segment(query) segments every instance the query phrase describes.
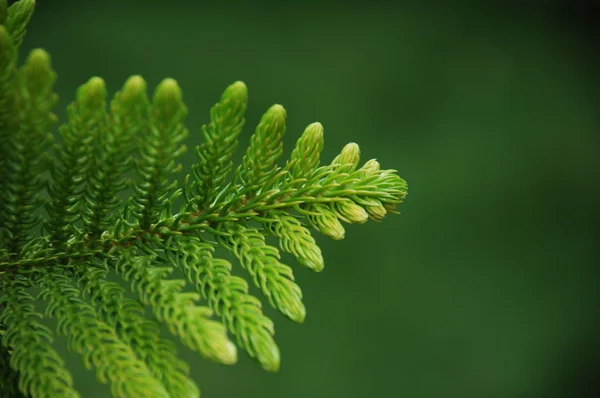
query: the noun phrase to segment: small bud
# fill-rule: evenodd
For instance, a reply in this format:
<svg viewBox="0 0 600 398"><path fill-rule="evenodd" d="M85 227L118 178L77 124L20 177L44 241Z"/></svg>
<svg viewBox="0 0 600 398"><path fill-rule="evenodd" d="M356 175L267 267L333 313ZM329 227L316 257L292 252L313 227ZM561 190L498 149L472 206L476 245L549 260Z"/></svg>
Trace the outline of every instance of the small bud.
<svg viewBox="0 0 600 398"><path fill-rule="evenodd" d="M246 110L248 102L248 91L246 86L242 81L237 81L226 88L222 94L219 103L211 109L211 118L214 123L229 124L233 130L225 130L220 134L225 134L229 131L232 132L228 134L231 139L235 138L239 134L244 123L245 123L244 114Z"/></svg>
<svg viewBox="0 0 600 398"><path fill-rule="evenodd" d="M350 200L344 200L335 204L335 209L339 217L344 221L349 223L358 224L365 223L368 219L368 214L364 208L358 205Z"/></svg>
<svg viewBox="0 0 600 398"><path fill-rule="evenodd" d="M280 292L278 299L280 301L276 307L287 317L291 320L297 323L303 323L306 316L306 310L302 300L302 296L298 286L294 284L292 287L283 292Z"/></svg>
<svg viewBox="0 0 600 398"><path fill-rule="evenodd" d="M323 127L320 123L316 122L307 126L300 138L297 140L296 145L289 159L294 162L292 169L292 175L296 177L300 177L309 173L318 167L320 162L320 154L324 146Z"/></svg>
<svg viewBox="0 0 600 398"><path fill-rule="evenodd" d="M264 130L273 130L277 131L281 125L285 125L286 118L287 114L283 106L279 104L274 104L265 112L261 118L260 123L262 125L268 125L263 127Z"/></svg>
<svg viewBox="0 0 600 398"><path fill-rule="evenodd" d="M348 172L354 171L358 165L360 158L360 150L359 146L355 143L350 143L345 145L340 154L333 159L332 164L337 164L348 167Z"/></svg>
<svg viewBox="0 0 600 398"><path fill-rule="evenodd" d="M195 351L199 353L206 358L222 364L230 365L237 362L237 347L228 339L225 327L222 323L205 318L186 336L179 336L183 338L182 342ZM196 307L192 310L205 316L209 316L213 313L208 307Z"/></svg>
<svg viewBox="0 0 600 398"><path fill-rule="evenodd" d="M98 108L105 101L107 92L105 84L103 79L98 77L93 77L84 84L78 88L77 93L77 98L80 105L84 110L90 108Z"/></svg>
<svg viewBox="0 0 600 398"><path fill-rule="evenodd" d="M298 261L304 266L316 272L322 271L324 267L324 262L323 258L322 253L318 245L315 243L308 245L307 246L305 242L305 247L301 256L298 257Z"/></svg>
<svg viewBox="0 0 600 398"><path fill-rule="evenodd" d="M319 144L319 142L323 140L324 129L321 123L317 122L313 122L306 127L302 135L308 142L314 145Z"/></svg>
<svg viewBox="0 0 600 398"><path fill-rule="evenodd" d="M342 224L338 219L336 215L326 208L321 206L317 207L315 205L315 211L319 212L319 215L314 215L308 216L309 221L322 233L330 237L335 240L340 240L344 239L345 235L345 230Z"/></svg>
<svg viewBox="0 0 600 398"><path fill-rule="evenodd" d="M187 109L182 100L182 91L175 79L167 78L160 83L155 90L152 103L155 117L160 120L166 122L176 119L179 121L187 114Z"/></svg>
<svg viewBox="0 0 600 398"><path fill-rule="evenodd" d="M166 78L158 85L156 89L154 94L153 101L154 105L159 106L163 105L165 103L179 103L182 99L182 93L181 89L178 84L174 79L170 78Z"/></svg>
<svg viewBox="0 0 600 398"><path fill-rule="evenodd" d="M248 352L252 351L255 352L256 358L263 369L272 372L277 372L280 367L280 352L271 334L270 334L263 329L259 329L258 333L254 334L251 344L251 348Z"/></svg>
<svg viewBox="0 0 600 398"><path fill-rule="evenodd" d="M375 221L380 221L384 218L387 213L387 211L383 204L379 203L378 205L374 206L366 206L365 208L370 217Z"/></svg>
<svg viewBox="0 0 600 398"><path fill-rule="evenodd" d="M268 109L262 116L254 134L251 139L252 143L245 156L251 155L252 157L269 155L273 155L272 151L276 151L277 146L281 151L281 142L282 138L285 133L286 112L282 105L276 104ZM265 167L265 164L256 164L257 168ZM260 170L249 170L251 172L261 174Z"/></svg>
<svg viewBox="0 0 600 398"><path fill-rule="evenodd" d="M301 136L297 142L297 147L306 150L310 149L317 150L319 153L323 147L324 143L324 130L322 125L318 122L314 122L307 126Z"/></svg>
<svg viewBox="0 0 600 398"><path fill-rule="evenodd" d="M85 87L86 91L91 94L96 94L104 92L106 89L105 84L103 79L99 77L92 77L86 82Z"/></svg>
<svg viewBox="0 0 600 398"><path fill-rule="evenodd" d="M220 346L218 351L219 353L218 358L219 362L223 364L230 365L237 363L237 348L231 341L227 340Z"/></svg>
<svg viewBox="0 0 600 398"><path fill-rule="evenodd" d="M147 101L146 89L147 87L145 80L139 75L135 75L128 78L124 84L121 91L120 96L120 100L123 105L131 105Z"/></svg>
<svg viewBox="0 0 600 398"><path fill-rule="evenodd" d="M28 67L27 70L36 71L45 71L51 68L51 63L49 54L44 50L39 48L31 51L26 62Z"/></svg>
<svg viewBox="0 0 600 398"><path fill-rule="evenodd" d="M237 81L226 88L221 97L220 103L225 103L229 101L242 102L247 102L248 92L247 88L244 82L240 81Z"/></svg>
<svg viewBox="0 0 600 398"><path fill-rule="evenodd" d="M297 323L303 323L306 317L306 310L304 305L301 300L297 300L296 305L290 317L291 320Z"/></svg>
<svg viewBox="0 0 600 398"><path fill-rule="evenodd" d="M384 203L383 205L386 210L389 213L391 213L400 214L396 211L397 205L396 203Z"/></svg>
<svg viewBox="0 0 600 398"><path fill-rule="evenodd" d="M365 163L361 168L360 170L364 172L366 174L371 174L379 170L380 170L380 166L379 162L375 159L371 159Z"/></svg>
<svg viewBox="0 0 600 398"><path fill-rule="evenodd" d="M250 190L261 189L259 188L276 168L276 161L281 155L283 151L283 146L282 139L286 131L286 112L282 105L276 104L268 109L262 116L255 132L250 139L251 143L247 149L242 161L243 182Z"/></svg>
<svg viewBox="0 0 600 398"><path fill-rule="evenodd" d="M33 49L30 53L23 68L27 87L30 93L41 94L42 92L50 90L56 78L56 75L51 66L51 59L48 53L42 49Z"/></svg>

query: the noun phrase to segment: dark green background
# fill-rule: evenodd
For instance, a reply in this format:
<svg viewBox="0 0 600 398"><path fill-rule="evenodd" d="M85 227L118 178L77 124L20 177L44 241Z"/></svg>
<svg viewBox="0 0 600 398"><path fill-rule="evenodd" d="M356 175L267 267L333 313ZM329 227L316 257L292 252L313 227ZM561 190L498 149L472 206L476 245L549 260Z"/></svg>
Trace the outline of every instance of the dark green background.
<svg viewBox="0 0 600 398"><path fill-rule="evenodd" d="M179 80L189 109L190 149L199 142L200 126L208 120L208 110L228 84L241 79L249 86L250 101L244 146L261 113L276 101L288 109L287 154L304 127L315 120L324 123L326 138L325 159L332 159L346 142L359 142L364 160L376 157L385 168L395 168L409 182L409 196L399 215L347 229L347 239L335 243L319 235L326 259L326 270L320 275L295 267L309 313L304 325L296 325L274 314L283 363L279 374L266 373L243 355L235 367L218 366L182 350L206 398L247 397L421 397L512 398L598 397L600 352L599 274L593 233L598 224L599 112L594 96L599 88L593 72L597 69L573 23L550 18L542 8L419 6L409 5L274 3L195 5L191 2L91 1L40 1L23 48L43 47L51 53L59 78L56 88L61 96L59 116L79 85L93 75L104 77L112 94L130 74L142 74L153 88L165 76ZM94 382L94 373L84 370L77 356L68 357L84 398L107 397L107 388ZM183 159L186 167L193 161L193 150Z"/></svg>

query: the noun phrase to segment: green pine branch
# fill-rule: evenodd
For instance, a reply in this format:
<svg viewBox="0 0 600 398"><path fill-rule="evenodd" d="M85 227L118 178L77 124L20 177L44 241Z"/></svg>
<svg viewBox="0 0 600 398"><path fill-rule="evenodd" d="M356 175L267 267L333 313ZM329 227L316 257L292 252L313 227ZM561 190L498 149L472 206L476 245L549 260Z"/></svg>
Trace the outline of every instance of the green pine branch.
<svg viewBox="0 0 600 398"><path fill-rule="evenodd" d="M273 322L263 312L263 301L249 293L249 280L261 291L264 301L295 322L303 322L306 314L301 287L295 281L292 266L282 263L281 252L290 253L298 264L320 273L324 268L323 254L313 235L318 232L338 241L346 235L344 223L359 224L394 214L407 195L407 184L393 169L385 170L374 158L361 164L359 145L350 142L329 162L323 162L324 130L320 123L311 123L299 137L288 160L282 161L287 111L277 103L264 113L237 168L232 160L245 124L248 93L243 81L228 86L212 109L195 148L195 162L183 179L178 158L187 150L184 141L190 133L184 122L187 112L180 87L173 79L164 79L150 96L142 76L131 76L117 93L109 97L103 79L93 76L79 88L58 131L62 142L52 145L51 131L58 120L52 111L57 99L52 87L56 78L47 52L33 50L19 66L18 50L35 5L34 0L21 0L10 6L0 1L0 393L1 397L79 397L70 375L53 344L54 333L66 336L69 350L79 354L85 367L94 369L99 382L108 384L114 397L198 397L200 393L187 365L179 356L171 337L205 358L223 364L235 364L239 348L267 371L277 371L282 363ZM38 288L46 312L35 312L30 287ZM230 251L237 261L232 263L214 255L218 246ZM248 278L233 275L233 267L243 267ZM46 325L50 318L57 320L55 332ZM267 235L276 238L277 246L268 245ZM162 325L172 337L160 335ZM124 192L130 197L123 202L119 198ZM183 290L189 284L195 292Z"/></svg>

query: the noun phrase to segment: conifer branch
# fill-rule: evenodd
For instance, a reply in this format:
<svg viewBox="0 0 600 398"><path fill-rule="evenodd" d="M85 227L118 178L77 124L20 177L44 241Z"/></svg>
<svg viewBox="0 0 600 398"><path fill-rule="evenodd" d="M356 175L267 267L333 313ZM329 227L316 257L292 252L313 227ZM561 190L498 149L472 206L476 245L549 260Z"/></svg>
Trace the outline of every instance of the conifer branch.
<svg viewBox="0 0 600 398"><path fill-rule="evenodd" d="M86 367L95 368L98 381L109 384L113 397L198 397L200 393L185 362L180 359L172 342L160 334L160 323L186 347L217 363L232 364L237 360L237 349L227 334L267 371L279 370L281 355L274 338L274 323L263 313L261 301L249 293L248 281L232 272L237 265L213 256L218 245L230 251L269 304L295 322L303 322L306 314L301 288L296 284L291 267L281 262L280 250L294 256L298 263L314 271L324 270L323 256L310 227L336 240L345 238L344 223L361 224L369 219L380 221L395 210L407 195L407 183L393 170L384 170L374 158L360 166L360 147L354 143L347 144L329 164L322 164L324 129L319 122L309 124L298 139L289 159L280 165L287 112L280 104L272 105L260 119L240 164L234 168L232 156L238 145L248 101L247 87L240 81L229 86L211 110L209 123L202 128L202 142L195 146L196 161L178 189L178 157L187 149L183 142L189 133L184 124L187 110L176 80L163 79L149 100L145 81L139 75L129 78L106 107L107 93L103 79L94 76L81 86L67 109L68 119L58 128L63 143L54 146L53 157L46 154L56 116L51 112L57 98L52 88L56 77L46 52L34 49L21 67L17 65L19 47L33 10L34 0L21 0L8 7L7 0L0 0L0 281L0 392L1 396L78 397L69 373L52 345L52 332L42 323L27 289L32 286L41 290L38 298L46 303L45 318L56 317L59 335L66 335L69 349L80 354ZM47 211L39 236L34 234L39 205ZM170 278L175 267L185 276L185 280ZM277 237L279 249L266 243L269 235ZM129 189L130 197L123 204L118 195ZM125 287L127 283L137 299L127 298ZM137 178L130 180L127 173L133 168ZM178 212L172 208L177 200L182 202ZM197 292L183 291L189 283ZM122 281L109 280L114 272ZM150 307L151 316L145 315L144 306ZM48 200L40 193L47 188ZM207 306L197 304L203 298Z"/></svg>

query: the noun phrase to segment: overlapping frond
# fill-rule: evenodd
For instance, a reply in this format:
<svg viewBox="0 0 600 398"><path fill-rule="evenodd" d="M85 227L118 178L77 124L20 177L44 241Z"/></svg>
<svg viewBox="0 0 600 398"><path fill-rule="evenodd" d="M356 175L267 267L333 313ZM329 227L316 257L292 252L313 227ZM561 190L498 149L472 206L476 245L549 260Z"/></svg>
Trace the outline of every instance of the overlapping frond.
<svg viewBox="0 0 600 398"><path fill-rule="evenodd" d="M237 359L236 347L229 340L223 325L211 319L212 312L210 308L194 304L199 298L198 293L189 293L181 291L185 284L185 280L165 279L174 270L167 265L158 267L152 265L153 258L149 255L133 255L131 250L122 255L115 265L116 272L129 282L132 290L136 293L141 303L150 306L155 318L164 323L170 333L178 337L184 345L208 359L225 364L235 363Z"/></svg>
<svg viewBox="0 0 600 398"><path fill-rule="evenodd" d="M361 224L370 219L379 221L396 210L407 194L406 182L393 170L384 170L374 158L361 165L359 145L348 143L330 163L321 161L325 129L317 122L307 125L287 160L281 161L287 113L279 103L270 107L261 118L239 165L234 167L233 156L241 135L248 98L247 87L240 81L229 86L211 110L209 123L202 128L200 145L195 145L196 158L179 189L177 175L182 168L177 159L187 148L182 142L189 134L184 122L188 111L176 80L163 79L149 99L146 82L139 76L130 77L110 101L103 80L95 76L82 85L67 110L68 118L58 129L62 139L50 156L45 153L51 142L50 130L57 119L51 111L57 100L52 88L56 77L44 50L34 50L19 68L17 53L35 1L21 0L8 7L6 0L0 0L0 366L0 392L6 396L77 397L71 378L55 348L45 318L55 318L58 333L67 337L69 350L79 353L86 367L95 369L98 381L109 384L113 397L146 397L195 398L200 394L186 363L179 358L171 336L205 358L225 365L237 362L237 346L269 372L280 369L280 351L274 339L274 322L264 314L261 300L250 293L247 279L260 290L267 303L295 322L303 322L306 315L301 289L295 281L292 267L282 262L281 252L289 253L299 264L316 272L324 270L323 254L312 233L319 232L336 240L345 238L344 223ZM34 311L30 287L38 288L47 311L42 315ZM40 236L33 232L38 220L36 213L41 204L46 211ZM236 259L233 263L216 256L216 247L228 249ZM233 274L238 266L245 271L248 279ZM177 199L182 201L179 211L173 208ZM161 324L171 335L160 335ZM274 237L278 243L270 246L268 236ZM127 285L136 298L127 297ZM121 202L124 191L130 198ZM184 290L190 284L196 292Z"/></svg>
<svg viewBox="0 0 600 398"><path fill-rule="evenodd" d="M72 377L58 354L52 346L52 331L38 320L42 315L34 311L33 297L25 289L22 282L2 279L2 295L0 295L0 305L3 309L0 313L0 327L3 331L1 338L1 342L4 365L9 365L13 370L18 372L18 387L21 392L36 397L58 397L73 398L81 396L74 390ZM0 391L4 391L2 396L9 396L9 388L13 386L12 375L6 375L10 378L0 380ZM12 395L18 391L10 391Z"/></svg>
<svg viewBox="0 0 600 398"><path fill-rule="evenodd" d="M191 398L199 396L199 390L195 383L189 378L189 366L184 361L177 357L176 349L172 341L160 336L159 324L154 320L145 316L143 307L139 301L125 297L125 290L121 284L106 280L107 269L103 267L94 267L83 270L79 281L92 302L96 307L99 317L105 322L113 327L122 341L132 347L134 353L140 360L144 361L154 377L160 380L171 397Z"/></svg>
<svg viewBox="0 0 600 398"><path fill-rule="evenodd" d="M23 396L19 390L18 383L19 385L19 373L11 368L10 363L11 355L12 351L5 348L0 345L0 379L2 382L0 385L0 396L14 398ZM0 325L0 340L5 332Z"/></svg>
<svg viewBox="0 0 600 398"><path fill-rule="evenodd" d="M93 306L82 299L80 290L70 278L59 271L48 271L40 283L41 290L40 298L47 302L46 316L58 318L58 333L67 336L69 349L78 353L82 356L85 365L89 368L95 368L98 381L109 384L114 397L169 397L164 387L152 374L144 362L137 358L131 346L120 339L113 327L99 319Z"/></svg>
<svg viewBox="0 0 600 398"><path fill-rule="evenodd" d="M130 156L135 147L134 140L144 127L147 110L146 84L140 76L133 76L127 80L122 89L115 94L110 104L110 113L105 123L103 114L98 114L102 118L95 135L93 130L88 132L95 141L89 170L86 181L85 194L86 199L83 214L84 229L90 238L99 236L105 229L114 224L116 214L114 210L118 209L121 203L117 194L127 188L127 181L122 177L130 167L132 160Z"/></svg>
<svg viewBox="0 0 600 398"><path fill-rule="evenodd" d="M275 247L266 244L264 234L257 229L237 223L222 223L219 228L228 235L218 236L222 245L232 251L241 264L250 275L254 283L261 291L271 305L293 321L298 322L303 322L306 314L305 308L302 302L302 293L300 288L294 281L292 269L288 266L280 262L280 253Z"/></svg>
<svg viewBox="0 0 600 398"><path fill-rule="evenodd" d="M203 241L196 236L190 236L183 239L173 241L168 253L171 261L186 275L188 282L192 283L225 325L230 333L234 335L239 346L259 362L264 369L274 371L279 369L280 361L279 350L273 338L274 332L273 322L263 314L261 302L255 297L249 294L247 281L231 274L232 265L228 261L213 257L214 245Z"/></svg>

